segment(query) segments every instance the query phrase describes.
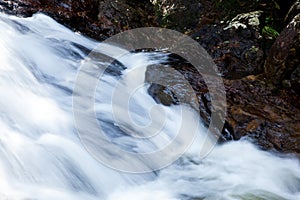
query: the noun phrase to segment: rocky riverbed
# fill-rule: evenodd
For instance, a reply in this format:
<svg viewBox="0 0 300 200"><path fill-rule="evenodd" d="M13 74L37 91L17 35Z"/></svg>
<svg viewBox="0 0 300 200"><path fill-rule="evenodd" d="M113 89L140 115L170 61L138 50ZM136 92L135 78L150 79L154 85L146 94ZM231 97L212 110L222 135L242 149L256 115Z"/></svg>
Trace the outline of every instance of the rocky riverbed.
<svg viewBox="0 0 300 200"><path fill-rule="evenodd" d="M180 31L190 36L205 48L214 60L221 72L226 89L227 103L228 107L226 121L223 133L223 141L236 140L247 137L262 148L287 153L295 153L300 155L300 41L300 1L259 1L227 0L222 1L190 0L151 0L85 0L79 1L59 0L17 0L13 1L1 0L0 5L0 11L11 14L26 17L38 12L44 13L74 30L97 40L101 40L123 31L139 27L160 26ZM204 82L193 66L174 55L175 58L169 65L184 75L193 87L197 94L200 107L200 114L205 124L209 124L211 111L209 93ZM176 103L174 95L165 88L158 85L152 85L148 92L157 100L167 105Z"/></svg>

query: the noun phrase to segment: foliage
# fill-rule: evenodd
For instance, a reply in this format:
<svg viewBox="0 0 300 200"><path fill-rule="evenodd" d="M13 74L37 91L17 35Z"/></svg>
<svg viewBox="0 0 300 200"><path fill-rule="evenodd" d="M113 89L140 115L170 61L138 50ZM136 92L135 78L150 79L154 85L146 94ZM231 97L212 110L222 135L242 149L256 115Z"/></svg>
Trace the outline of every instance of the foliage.
<svg viewBox="0 0 300 200"><path fill-rule="evenodd" d="M276 39L279 35L279 34L276 30L269 26L264 26L262 30L262 35L267 39L272 39L270 40Z"/></svg>

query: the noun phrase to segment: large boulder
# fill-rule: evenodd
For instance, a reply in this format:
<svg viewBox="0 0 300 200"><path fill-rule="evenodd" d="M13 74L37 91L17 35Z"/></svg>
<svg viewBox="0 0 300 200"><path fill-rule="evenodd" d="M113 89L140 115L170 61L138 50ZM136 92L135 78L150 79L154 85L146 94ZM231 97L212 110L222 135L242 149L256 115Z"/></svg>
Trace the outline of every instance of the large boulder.
<svg viewBox="0 0 300 200"><path fill-rule="evenodd" d="M300 78L299 74L300 62L300 13L298 13L281 33L275 42L270 50L270 54L267 58L264 66L266 75L269 82L277 86L291 87L299 94L299 90Z"/></svg>

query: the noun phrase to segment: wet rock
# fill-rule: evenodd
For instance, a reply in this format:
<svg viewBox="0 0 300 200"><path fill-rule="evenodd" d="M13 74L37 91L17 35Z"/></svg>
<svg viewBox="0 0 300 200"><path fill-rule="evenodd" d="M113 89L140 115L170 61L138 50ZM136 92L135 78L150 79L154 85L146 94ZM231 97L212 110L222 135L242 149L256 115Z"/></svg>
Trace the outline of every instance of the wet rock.
<svg viewBox="0 0 300 200"><path fill-rule="evenodd" d="M268 56L264 65L266 76L269 82L278 86L282 86L285 85L284 82L291 82L292 88L300 94L298 91L299 89L299 82L300 78L299 74L300 58L300 13L293 18L293 19L287 26L280 34L271 48L269 56Z"/></svg>
<svg viewBox="0 0 300 200"><path fill-rule="evenodd" d="M296 153L300 153L300 98L295 95L292 91L283 89L274 93L274 87L268 85L262 77L250 75L241 79L231 80L223 79L225 84L227 101L227 114L225 123L220 140L221 142L231 140L238 140L245 137L257 144L263 149L272 149L281 152ZM192 65L182 63L178 65L171 63L167 66L176 70L181 75L173 73L167 74L160 73L159 78L163 78L164 85L163 87L152 84L150 94L155 98L158 103L165 102L164 105L176 104L180 103L189 104L197 110L196 105L199 106L200 115L206 127L209 125L211 117L211 100L209 91L202 77ZM198 104L192 101L195 99L188 99L192 94L184 89L185 81L175 81L182 78L182 75L193 88L193 93L196 94ZM157 76L158 72L150 68L146 71L148 75ZM173 75L173 79L166 81L165 77Z"/></svg>
<svg viewBox="0 0 300 200"><path fill-rule="evenodd" d="M162 26L169 28L174 28L177 30L186 30L192 28L194 28L198 23L201 12L203 9L202 5L200 0L151 0L151 1L155 6L156 16L157 14L159 24Z"/></svg>
<svg viewBox="0 0 300 200"><path fill-rule="evenodd" d="M184 64L179 64L171 68L165 64L160 66L156 65L148 66L145 77L145 81L151 84L151 86L148 91L152 95L157 102L163 102L164 105L178 104L181 103L191 105L196 111L198 107L197 101L195 92L201 92L199 91L195 91L190 83L192 77L187 73L188 71L184 69L188 66ZM181 69L177 70L178 69L179 65ZM206 85L205 84L202 80L202 84ZM196 69L193 73L197 71Z"/></svg>
<svg viewBox="0 0 300 200"><path fill-rule="evenodd" d="M35 13L40 12L44 13L52 17L59 22L78 32L99 40L102 40L122 31L134 28L148 26L157 26L154 17L154 6L148 1L139 1L135 0L131 1L125 0L85 0L79 1L59 0L20 0L10 1L4 0L0 2L0 10L9 14L13 14L28 17Z"/></svg>
<svg viewBox="0 0 300 200"><path fill-rule="evenodd" d="M270 37L267 31L264 36L263 28L267 26L264 21L267 15L259 11L240 14L227 22L211 25L206 25L195 31L192 37L198 41L209 53L213 58L219 70L222 74L226 90L228 113L222 133L221 141L232 140L238 140L245 137L257 144L263 149L274 150L281 152L296 153L300 154L300 98L289 88L281 88L270 84L264 73L265 56L271 55L274 50L269 51L268 45L272 43L276 37ZM168 65L182 74L186 80L190 83L197 97L201 117L207 127L210 122L211 108L211 101L209 92L204 81L195 68L187 63L179 60L167 63ZM289 51L284 58L284 61L294 66L287 84L294 88L299 88L299 64L296 58L300 58L297 51ZM168 104L174 104L174 93L166 92L165 86L161 88L157 87L152 87L151 95L155 96L157 103L162 98L168 97ZM174 84L168 82L167 89L174 90L182 96L191 95L181 88L183 82ZM289 37L284 44L293 44L294 48L299 47L299 43L295 43L295 37ZM191 106L195 108L196 102L190 102ZM279 36L276 41L283 37ZM188 103L188 101L183 101L183 103Z"/></svg>
<svg viewBox="0 0 300 200"><path fill-rule="evenodd" d="M154 99L158 104L162 104L167 106L174 105L178 105L179 103L179 102L176 95L172 91L169 87L163 86L158 84L152 83L150 87L148 88L148 92Z"/></svg>
<svg viewBox="0 0 300 200"><path fill-rule="evenodd" d="M264 149L275 149L282 152L295 152L300 153L300 130L298 125L300 124L300 100L291 90L281 90L274 94L273 87L268 86L265 82L258 77L251 76L240 80L224 80L227 96L228 113L227 120L233 129L233 136L235 140L245 136L252 140Z"/></svg>
<svg viewBox="0 0 300 200"><path fill-rule="evenodd" d="M259 27L260 23L259 18L261 14L260 10L255 12L247 13L238 15L232 20L214 25L206 25L192 35L192 37L198 41L208 52L212 57L218 67L220 73L227 79L238 79L250 75L262 74L263 70L264 57L265 55L263 48L263 39L260 33Z"/></svg>
<svg viewBox="0 0 300 200"><path fill-rule="evenodd" d="M155 26L154 7L149 1L144 0L140 1L136 0L131 1L129 0L120 0L116 1L107 0L99 2L99 8L98 19L101 23L100 27L106 30L109 36L116 34L122 31L140 27L144 27Z"/></svg>
<svg viewBox="0 0 300 200"><path fill-rule="evenodd" d="M207 84L213 87L213 83L210 82L206 83L203 78L196 68L183 59L175 55L171 54L171 58L168 63L164 63L165 65L161 67L155 66L151 66L147 68L146 75L146 81L151 84L148 93L155 99L157 103L161 103L168 106L172 104L174 105L183 104L191 106L194 110L198 111L202 119L205 126L208 127L210 123L211 119L211 111L212 107L211 102L211 96L208 89ZM232 129L230 125L226 121L223 129L221 137L219 140L221 142L232 139ZM213 88L217 91L214 93L220 94L224 92L219 88Z"/></svg>

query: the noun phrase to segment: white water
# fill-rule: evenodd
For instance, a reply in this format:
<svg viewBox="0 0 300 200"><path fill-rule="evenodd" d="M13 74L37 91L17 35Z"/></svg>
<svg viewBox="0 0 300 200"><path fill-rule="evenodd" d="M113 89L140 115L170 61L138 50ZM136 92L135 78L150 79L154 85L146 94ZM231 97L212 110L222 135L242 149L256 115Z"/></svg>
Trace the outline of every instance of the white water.
<svg viewBox="0 0 300 200"><path fill-rule="evenodd" d="M266 152L261 151L246 141L233 142L222 146L217 146L205 160L198 160L197 146L201 146L201 142L204 132L200 127L197 129L199 137L189 151L175 163L160 172L136 175L121 173L106 167L97 162L83 147L76 133L72 112L72 92L76 76L81 62L86 55L79 46L92 50L98 44L73 32L58 24L50 18L40 14L30 18L22 19L1 14L0 19L0 176L0 199L12 200L16 199L61 200L166 200L193 199L284 199L295 200L300 199L300 168L298 160L290 158L281 158ZM171 107L161 107L167 116L166 125L162 135L154 138L152 142L140 144L122 134L113 124L106 124L110 134L115 143L125 148L131 148L139 152L146 152L154 148L163 146L171 140L177 130L181 119L177 114L181 112L179 105ZM104 82L96 96L99 103L96 107L99 119L110 123L112 117L107 102L117 77L106 75ZM148 124L150 118L146 115L150 107L156 105L152 98L146 94L145 88L141 88L134 96L133 117L140 125ZM132 54L125 57L120 60L128 69L123 72L124 75L128 70L154 63L153 57L165 59L161 56L148 54ZM193 127L198 120L195 116L189 123ZM131 78L125 78L125 82L130 86ZM141 70L137 76L142 78L144 70ZM119 49L111 47L105 51L113 51ZM153 123L161 123L158 117ZM144 166L148 163L137 163ZM188 126L184 131L189 131ZM124 125L128 124L124 119Z"/></svg>

